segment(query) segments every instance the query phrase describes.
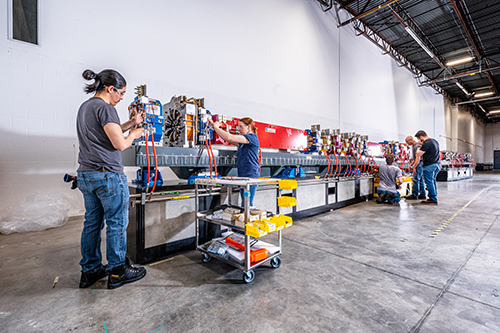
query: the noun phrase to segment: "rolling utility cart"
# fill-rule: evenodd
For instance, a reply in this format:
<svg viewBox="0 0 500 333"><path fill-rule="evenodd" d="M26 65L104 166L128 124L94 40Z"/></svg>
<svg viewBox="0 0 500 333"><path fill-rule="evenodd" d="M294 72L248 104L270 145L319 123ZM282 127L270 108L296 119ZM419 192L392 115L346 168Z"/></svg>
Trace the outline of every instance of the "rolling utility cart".
<svg viewBox="0 0 500 333"><path fill-rule="evenodd" d="M254 269L261 265L269 262L274 269L281 266L282 242L282 229L292 226L293 222L291 217L279 214L270 216L267 212L249 207L250 200L250 185L275 184L277 189L283 187L290 190L290 181L285 182L272 179L259 179L235 177L220 177L218 178L199 178L195 180L195 194L196 198L203 191L209 191L211 187L225 188L227 192L228 204L212 210L204 211L199 211L198 200L196 200L196 249L202 253L202 261L206 263L213 258L221 260L243 271L243 281L250 284L255 278ZM200 245L200 221L228 227L234 233L224 237L214 239ZM244 208L231 204L232 191L237 191L239 196L240 188L243 192L244 202ZM276 233L278 245L262 241L261 237L271 233Z"/></svg>

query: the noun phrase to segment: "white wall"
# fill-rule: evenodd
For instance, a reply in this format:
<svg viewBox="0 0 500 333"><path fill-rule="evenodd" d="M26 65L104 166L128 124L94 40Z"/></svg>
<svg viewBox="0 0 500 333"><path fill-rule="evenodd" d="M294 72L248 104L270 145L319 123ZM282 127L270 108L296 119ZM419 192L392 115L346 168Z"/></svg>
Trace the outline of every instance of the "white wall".
<svg viewBox="0 0 500 333"><path fill-rule="evenodd" d="M479 163L485 163L486 142L487 135L486 126L474 117L461 106L454 105L446 98L445 103L446 133L445 137L447 145L447 150L463 153L471 153L474 160Z"/></svg>
<svg viewBox="0 0 500 333"><path fill-rule="evenodd" d="M446 143L438 135L445 132L445 124L443 98L432 89L427 87L419 88L409 71L404 68L399 67L391 57L382 55L382 51L365 37L355 35L353 27L349 26L337 29L339 21L333 9L326 14L320 12L317 19L325 26L321 35L330 34L331 38L339 47L335 52L341 56L331 55L330 59L337 59L339 77L332 80L332 88L340 90L339 99L335 99L336 95L334 90L332 96L334 116L332 127L336 126L345 131L352 131L368 135L371 141L396 140L403 141L406 136L415 134L420 129L426 130L430 136L435 137L443 147ZM344 11L339 11L340 23L349 18Z"/></svg>
<svg viewBox="0 0 500 333"><path fill-rule="evenodd" d="M486 136L484 154L484 163L493 163L494 157L494 150L500 150L500 123L493 124L487 124L486 129Z"/></svg>
<svg viewBox="0 0 500 333"><path fill-rule="evenodd" d="M94 0L74 1L53 0L40 3L40 46L32 46L7 39L7 10L0 10L0 91L4 92L0 111L0 208L14 203L34 191L70 193L69 186L62 183L62 174L76 171L77 142L75 127L75 116L80 104L89 97L83 93L84 81L80 74L87 68L97 71L107 68L118 69L128 81L128 92L124 101L116 106L123 120L127 117L127 105L133 98L133 87L147 83L149 96L167 102L174 93L205 98L206 106L215 112L238 116L250 116L259 121L304 129L319 122L323 128L337 128L369 135L372 141L401 140L422 128L440 141L443 148L446 143L439 135L445 132L444 100L430 88L419 88L408 71L398 67L390 57L381 55L381 51L364 37L355 37L351 27L338 28L334 10L323 14L316 0L194 1L134 1L106 2ZM7 8L7 0L0 0L0 8Z"/></svg>

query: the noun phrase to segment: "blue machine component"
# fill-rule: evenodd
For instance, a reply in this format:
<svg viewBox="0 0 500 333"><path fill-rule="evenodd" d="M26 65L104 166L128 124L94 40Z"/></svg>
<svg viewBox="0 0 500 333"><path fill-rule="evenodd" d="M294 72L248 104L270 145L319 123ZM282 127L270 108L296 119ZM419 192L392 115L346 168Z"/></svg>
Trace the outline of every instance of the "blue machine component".
<svg viewBox="0 0 500 333"><path fill-rule="evenodd" d="M313 130L305 129L308 141L306 150L302 151L302 152L306 154L311 153L315 153L319 152L319 144L318 144L320 141L319 132L315 130Z"/></svg>
<svg viewBox="0 0 500 333"><path fill-rule="evenodd" d="M212 140L213 132L212 128L207 124L205 116L206 117L212 117L211 113L208 109L204 110L205 109L199 109L198 126L199 130L198 137L196 144L199 145L206 145L206 140L210 141Z"/></svg>
<svg viewBox="0 0 500 333"><path fill-rule="evenodd" d="M292 168L287 168L283 171L281 175L277 176L274 177L276 178L296 178L305 177L306 175L303 169L299 167L300 168L290 167Z"/></svg>
<svg viewBox="0 0 500 333"><path fill-rule="evenodd" d="M210 176L208 175L191 175L188 179L188 184L190 185L194 185L195 183L195 179L200 178L210 178ZM219 175L217 175L217 177L222 177Z"/></svg>
<svg viewBox="0 0 500 333"><path fill-rule="evenodd" d="M188 179L188 184L190 185L194 185L195 183L195 179L200 178L208 178L208 176L206 175L191 175Z"/></svg>
<svg viewBox="0 0 500 333"><path fill-rule="evenodd" d="M129 109L130 114L134 109L138 112L144 111L146 116L144 121L142 125L145 129L145 133L149 135L148 140L150 142L150 136L152 132L154 140L156 146L162 146L164 120L162 103L158 100L152 99L145 96L135 96L134 101L130 104ZM133 144L145 145L145 136L135 140Z"/></svg>
<svg viewBox="0 0 500 333"><path fill-rule="evenodd" d="M154 168L150 169L150 175L149 184L146 186L147 172L147 168L141 168L137 170L137 178L131 182L134 184L137 184L144 187L149 187L153 187L155 174ZM160 171L157 171L157 177L156 186L162 186L163 184L163 180Z"/></svg>

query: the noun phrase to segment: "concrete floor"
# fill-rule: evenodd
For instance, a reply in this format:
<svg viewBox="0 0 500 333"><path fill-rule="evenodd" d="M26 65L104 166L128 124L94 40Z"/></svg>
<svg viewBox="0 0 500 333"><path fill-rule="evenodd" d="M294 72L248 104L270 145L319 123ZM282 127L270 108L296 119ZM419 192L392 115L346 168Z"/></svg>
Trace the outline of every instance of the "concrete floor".
<svg viewBox="0 0 500 333"><path fill-rule="evenodd" d="M199 252L191 251L174 256L172 260L148 267L147 276L141 281L108 291L104 279L90 289L79 289L79 240L82 218L73 219L61 228L23 234L0 235L0 332L285 332L500 332L500 220L500 173L486 172L476 174L473 179L439 184L439 206L424 206L417 201L403 202L399 207L366 202L296 222L293 227L284 231L282 266L277 269L262 267L257 269L255 281L250 284L241 283L242 272L216 260L203 264ZM451 221L434 237L429 236L447 220ZM60 281L52 288L56 276Z"/></svg>

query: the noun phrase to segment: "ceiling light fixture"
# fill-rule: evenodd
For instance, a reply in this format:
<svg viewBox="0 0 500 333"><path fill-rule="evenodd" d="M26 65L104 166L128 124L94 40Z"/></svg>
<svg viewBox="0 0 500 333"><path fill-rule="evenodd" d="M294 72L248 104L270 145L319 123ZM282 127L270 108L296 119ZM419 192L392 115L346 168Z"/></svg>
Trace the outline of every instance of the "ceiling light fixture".
<svg viewBox="0 0 500 333"><path fill-rule="evenodd" d="M456 85L460 88L461 88L462 91L468 96L471 94L457 81L455 81Z"/></svg>
<svg viewBox="0 0 500 333"><path fill-rule="evenodd" d="M446 66L453 66L458 64L462 64L463 63L468 62L474 59L474 58L469 56L464 58L455 60L450 62L447 62Z"/></svg>
<svg viewBox="0 0 500 333"><path fill-rule="evenodd" d="M407 26L405 26L405 29L410 35L426 52L431 58L436 58L436 56L434 54L412 30Z"/></svg>
<svg viewBox="0 0 500 333"><path fill-rule="evenodd" d="M444 66L441 62L431 50L425 44L420 38L408 25L404 24L405 28L405 29L412 38L419 44L422 49L442 67ZM454 80L456 84L467 96L468 96L472 95L465 89L465 87L456 80ZM449 73L449 69L445 69L448 71Z"/></svg>
<svg viewBox="0 0 500 333"><path fill-rule="evenodd" d="M494 111L490 111L488 114L488 115L493 114L500 113L500 110L496 110Z"/></svg>
<svg viewBox="0 0 500 333"><path fill-rule="evenodd" d="M487 113L485 109L480 105L478 103L479 108L485 113Z"/></svg>
<svg viewBox="0 0 500 333"><path fill-rule="evenodd" d="M487 93L474 94L474 98L478 98L483 97L490 96L494 94L494 92L485 92Z"/></svg>

